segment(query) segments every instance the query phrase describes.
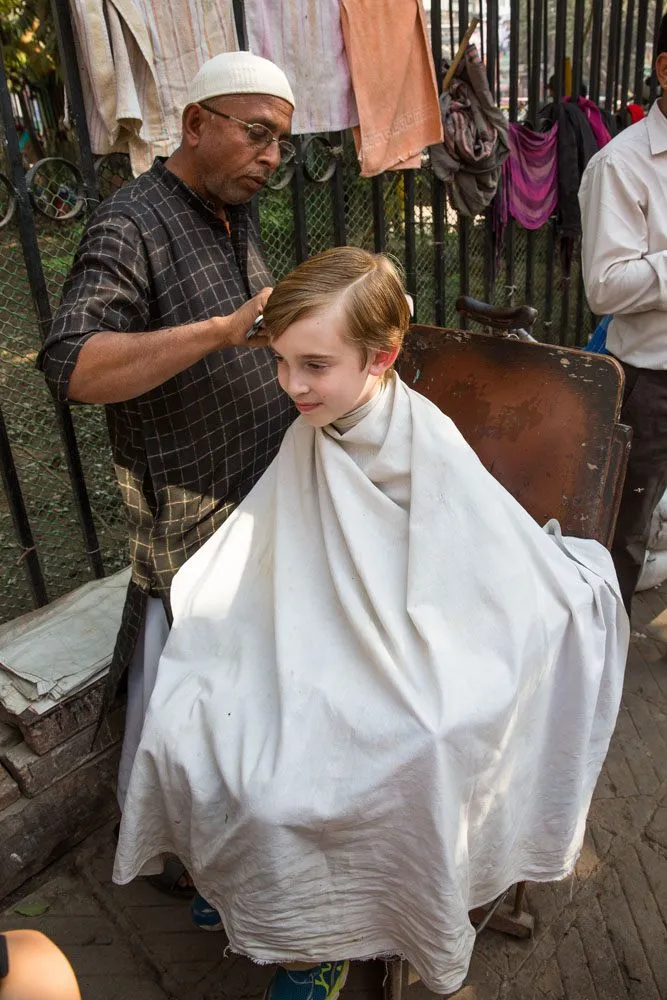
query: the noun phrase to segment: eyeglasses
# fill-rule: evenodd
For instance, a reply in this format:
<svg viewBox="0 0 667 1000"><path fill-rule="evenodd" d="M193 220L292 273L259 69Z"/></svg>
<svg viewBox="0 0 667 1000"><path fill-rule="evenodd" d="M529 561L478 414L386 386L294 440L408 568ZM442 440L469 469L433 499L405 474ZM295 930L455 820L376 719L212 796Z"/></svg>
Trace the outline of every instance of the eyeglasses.
<svg viewBox="0 0 667 1000"><path fill-rule="evenodd" d="M250 143L260 149L267 149L271 143L277 143L280 153L281 163L286 164L295 156L296 150L293 144L286 140L278 140L273 134L269 128L259 123L249 123L229 114L217 110L200 101L200 107L216 116L230 120L242 125L247 129L247 136Z"/></svg>

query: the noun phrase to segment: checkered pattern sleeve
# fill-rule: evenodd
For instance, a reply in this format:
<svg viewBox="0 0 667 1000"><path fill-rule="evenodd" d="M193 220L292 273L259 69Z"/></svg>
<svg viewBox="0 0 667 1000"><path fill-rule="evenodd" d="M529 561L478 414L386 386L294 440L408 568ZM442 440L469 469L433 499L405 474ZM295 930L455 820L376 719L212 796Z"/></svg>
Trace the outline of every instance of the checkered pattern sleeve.
<svg viewBox="0 0 667 1000"><path fill-rule="evenodd" d="M122 332L147 330L150 322L149 266L145 246L138 229L132 220L118 215L111 217L95 216L87 228L77 253L49 334L37 363L43 371L52 390L60 401L67 402L69 381L83 344L93 334L99 331Z"/></svg>

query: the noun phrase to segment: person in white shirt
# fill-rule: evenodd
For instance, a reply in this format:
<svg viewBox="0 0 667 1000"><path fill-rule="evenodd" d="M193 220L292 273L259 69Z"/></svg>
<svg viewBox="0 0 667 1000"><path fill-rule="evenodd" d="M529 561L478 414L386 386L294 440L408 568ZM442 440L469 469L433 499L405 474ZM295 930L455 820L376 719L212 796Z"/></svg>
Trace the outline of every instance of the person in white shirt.
<svg viewBox="0 0 667 1000"><path fill-rule="evenodd" d="M660 24L655 70L663 94L643 120L623 131L590 160L583 176L579 194L582 219L582 260L583 278L590 308L596 315L614 315L607 334L607 351L622 363L626 379L621 420L632 427L633 441L612 552L627 613L642 569L653 510L667 487L667 14Z"/></svg>

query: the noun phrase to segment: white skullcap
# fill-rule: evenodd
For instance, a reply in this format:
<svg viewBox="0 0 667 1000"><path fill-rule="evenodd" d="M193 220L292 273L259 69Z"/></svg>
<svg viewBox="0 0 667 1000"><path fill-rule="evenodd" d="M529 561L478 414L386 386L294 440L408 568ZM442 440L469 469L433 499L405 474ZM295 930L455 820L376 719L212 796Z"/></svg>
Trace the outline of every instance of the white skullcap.
<svg viewBox="0 0 667 1000"><path fill-rule="evenodd" d="M287 78L281 69L272 62L247 51L221 53L204 63L194 78L190 87L187 104L198 103L217 96L239 94L260 94L273 96L284 99L294 107L295 103L293 93Z"/></svg>

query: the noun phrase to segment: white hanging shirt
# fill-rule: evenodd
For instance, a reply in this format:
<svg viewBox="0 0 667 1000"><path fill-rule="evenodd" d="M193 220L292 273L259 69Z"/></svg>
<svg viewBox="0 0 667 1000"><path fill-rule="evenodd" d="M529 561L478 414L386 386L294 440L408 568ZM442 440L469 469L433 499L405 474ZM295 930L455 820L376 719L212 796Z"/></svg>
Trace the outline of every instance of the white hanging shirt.
<svg viewBox="0 0 667 1000"><path fill-rule="evenodd" d="M274 62L284 71L292 87L296 102L292 124L292 134L343 131L359 122L343 40L339 0L245 0L245 15L250 51Z"/></svg>

